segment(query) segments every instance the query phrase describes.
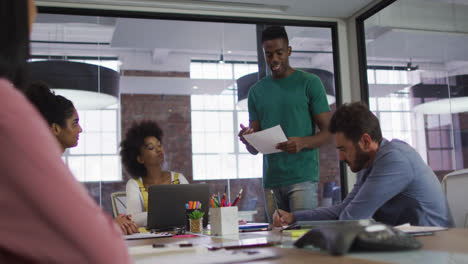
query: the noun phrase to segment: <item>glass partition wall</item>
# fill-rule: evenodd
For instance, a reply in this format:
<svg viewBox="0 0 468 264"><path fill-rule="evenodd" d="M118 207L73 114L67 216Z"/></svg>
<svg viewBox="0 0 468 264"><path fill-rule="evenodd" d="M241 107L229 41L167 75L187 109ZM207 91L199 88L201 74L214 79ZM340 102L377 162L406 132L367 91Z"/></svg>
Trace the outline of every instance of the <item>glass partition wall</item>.
<svg viewBox="0 0 468 264"><path fill-rule="evenodd" d="M467 136L468 88L467 84L468 74L468 7L467 1L445 1L397 0L365 20L364 25L367 74L368 98L370 107L380 119L384 136L388 139L396 138L404 140L414 147L434 171L441 180L448 172L468 168Z"/></svg>
<svg viewBox="0 0 468 264"><path fill-rule="evenodd" d="M125 191L125 184L130 175L122 168L119 155L119 145L127 130L135 121L152 120L158 122L164 132L163 143L166 152L164 168L183 173L190 183L208 183L212 193L228 191L232 199L243 188L243 198L239 205L244 220L265 221L262 185L262 155L250 155L237 137L241 124L248 125L248 113L245 100L238 93L246 95L250 86L240 87L239 79L251 75L258 76L259 68L265 70L265 63L259 49L257 34L264 24L252 23L237 23L136 18L83 16L40 13L33 27L32 40L32 61L64 60L97 65L111 69L120 73L118 103L102 107L87 109L78 109L83 130L77 147L68 150L63 158L77 179L85 184L91 194L107 212L112 213L110 194L117 191ZM336 77L334 73L336 57L333 50L332 27L286 26L293 52L290 58L291 66L318 74L324 83L332 110L336 109ZM319 197L325 207L340 200L340 173L337 153L333 144L320 147L320 183ZM79 96L74 103L88 99Z"/></svg>

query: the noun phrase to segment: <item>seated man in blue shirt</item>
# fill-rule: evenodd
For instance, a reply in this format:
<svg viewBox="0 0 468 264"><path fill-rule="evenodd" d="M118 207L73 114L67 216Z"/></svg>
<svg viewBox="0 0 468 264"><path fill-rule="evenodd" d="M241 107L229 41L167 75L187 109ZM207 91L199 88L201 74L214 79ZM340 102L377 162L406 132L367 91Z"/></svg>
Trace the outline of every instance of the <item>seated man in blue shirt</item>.
<svg viewBox="0 0 468 264"><path fill-rule="evenodd" d="M291 213L279 210L281 217L275 212L273 216L275 226L288 225L296 221L315 220L355 220L372 218L377 221L390 225L398 225L406 223L422 226L451 226L452 222L445 198L440 183L431 168L427 166L418 153L406 143L399 140L388 141L383 139L378 119L369 110L365 104L359 102L342 105L334 114L330 122L329 131L334 135L336 147L339 151L339 157L341 161L345 161L353 172L358 172L357 181L352 190L342 203L331 207L308 210Z"/></svg>

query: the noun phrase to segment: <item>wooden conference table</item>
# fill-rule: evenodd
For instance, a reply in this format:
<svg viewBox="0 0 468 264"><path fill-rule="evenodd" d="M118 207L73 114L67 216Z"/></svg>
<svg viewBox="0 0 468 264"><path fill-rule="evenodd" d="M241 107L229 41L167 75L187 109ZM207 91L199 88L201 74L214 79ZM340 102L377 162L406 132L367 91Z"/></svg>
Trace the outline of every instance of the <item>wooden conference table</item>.
<svg viewBox="0 0 468 264"><path fill-rule="evenodd" d="M291 248L291 235L287 233L282 233L277 230L269 231L241 233L237 236L233 237L224 237L202 236L187 238L163 238L132 240L127 240L127 245L130 247L142 245L147 245L167 243L176 243L180 241L188 241L195 245L201 244L206 245L238 240L239 239L265 238L269 241L284 242L290 246L279 245L260 249L270 251L275 253L279 257L257 261L251 261L247 263L286 263L290 264L299 263L322 263L326 264L343 263L351 264L358 263L422 263L426 264L435 263L468 263L468 229L456 228L437 232L432 235L416 237L425 244L421 250L394 252L362 253L353 253L339 257L326 255L326 252L316 250Z"/></svg>

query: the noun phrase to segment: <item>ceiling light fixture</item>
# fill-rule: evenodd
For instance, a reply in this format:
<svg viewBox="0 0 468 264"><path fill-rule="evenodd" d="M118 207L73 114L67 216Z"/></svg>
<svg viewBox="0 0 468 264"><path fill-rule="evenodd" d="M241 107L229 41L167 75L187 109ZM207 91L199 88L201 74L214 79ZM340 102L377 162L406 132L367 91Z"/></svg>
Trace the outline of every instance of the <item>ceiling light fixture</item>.
<svg viewBox="0 0 468 264"><path fill-rule="evenodd" d="M31 81L42 81L49 85L55 92L56 94L61 95L72 101L76 109L81 110L91 110L102 109L118 103L119 93L119 84L120 78L119 73L109 68L86 63L68 61L52 60L46 61L37 61L29 63L29 73Z"/></svg>
<svg viewBox="0 0 468 264"><path fill-rule="evenodd" d="M418 65L413 66L412 64L412 60L410 57L410 61L409 61L406 66L406 70L409 71L417 70L419 67Z"/></svg>
<svg viewBox="0 0 468 264"><path fill-rule="evenodd" d="M414 112L426 114L452 114L468 112L468 87L466 84L468 80L468 75L459 75L455 76L450 76L448 78L438 78L431 80L426 80L426 83L422 83L415 85L410 88L411 97L415 99L415 102L424 102L418 104L413 107Z"/></svg>
<svg viewBox="0 0 468 264"><path fill-rule="evenodd" d="M414 112L426 114L450 114L468 112L468 97L458 97L454 98L449 98L437 100L417 105L413 109Z"/></svg>
<svg viewBox="0 0 468 264"><path fill-rule="evenodd" d="M223 52L221 51L220 59L219 59L218 63L223 64L225 63L224 56L223 57Z"/></svg>

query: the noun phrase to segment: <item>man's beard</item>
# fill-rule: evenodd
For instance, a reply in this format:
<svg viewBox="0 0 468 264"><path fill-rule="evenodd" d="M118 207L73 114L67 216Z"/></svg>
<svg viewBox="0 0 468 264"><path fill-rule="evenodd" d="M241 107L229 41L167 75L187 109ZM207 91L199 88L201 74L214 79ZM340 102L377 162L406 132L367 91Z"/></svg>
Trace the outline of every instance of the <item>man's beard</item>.
<svg viewBox="0 0 468 264"><path fill-rule="evenodd" d="M370 159L370 154L366 153L362 150L358 144L355 145L356 149L356 157L354 162L354 166L350 168L353 172L357 172L363 169L366 165Z"/></svg>

